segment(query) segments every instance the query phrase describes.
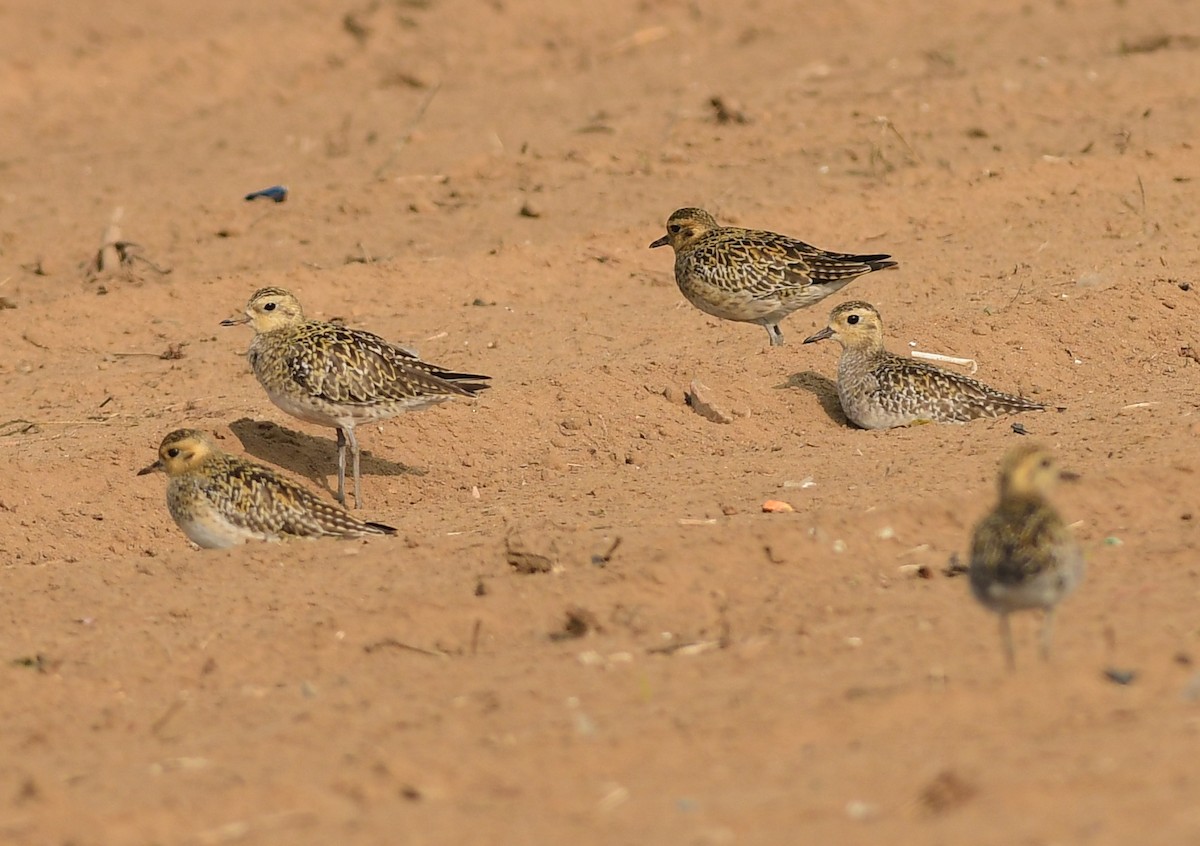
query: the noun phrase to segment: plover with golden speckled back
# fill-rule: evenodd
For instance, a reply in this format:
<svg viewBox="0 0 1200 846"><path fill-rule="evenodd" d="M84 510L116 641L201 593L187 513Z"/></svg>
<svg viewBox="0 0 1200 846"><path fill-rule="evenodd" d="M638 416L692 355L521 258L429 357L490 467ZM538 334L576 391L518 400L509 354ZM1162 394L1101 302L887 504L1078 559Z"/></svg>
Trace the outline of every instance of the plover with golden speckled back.
<svg viewBox="0 0 1200 846"><path fill-rule="evenodd" d="M798 309L817 303L866 273L898 266L887 254L860 255L825 251L790 237L772 232L722 226L704 209L682 208L669 215L666 234L649 245L653 248L670 245L675 253L674 274L678 287L690 303L702 311L722 319L761 325L767 330L772 347L784 343L778 323Z"/></svg>
<svg viewBox="0 0 1200 846"><path fill-rule="evenodd" d="M1002 460L999 476L999 500L995 508L974 528L968 573L973 594L986 608L999 614L1001 636L1008 667L1016 668L1009 618L1010 612L1028 609L1041 609L1044 615L1039 647L1044 660L1049 658L1056 606L1077 587L1084 574L1084 554L1055 509L1049 504L1047 496L1058 479L1074 477L1061 471L1050 452L1038 444L1024 443L1012 449Z"/></svg>
<svg viewBox="0 0 1200 846"><path fill-rule="evenodd" d="M451 371L421 360L413 351L389 342L372 333L331 323L306 319L298 299L287 290L271 287L257 290L246 305L243 317L222 321L222 327L251 323L256 333L247 355L252 370L274 404L299 420L337 429L338 453L338 501L345 505L346 443L352 452L356 508L361 508L360 452L354 429L356 424L378 421L454 398L472 397L488 387L489 376Z"/></svg>
<svg viewBox="0 0 1200 846"><path fill-rule="evenodd" d="M843 347L838 367L837 388L843 411L852 423L864 429L892 428L918 422L964 422L978 418L989 418L1022 411L1045 410L1042 404L1000 392L974 379L936 367L928 363L890 353L884 348L882 320L877 309L867 302L851 301L837 306L831 313L827 327L804 340L805 344L833 338Z"/></svg>
<svg viewBox="0 0 1200 846"><path fill-rule="evenodd" d="M138 472L138 476L160 471L168 474L167 501L170 514L189 539L203 548L226 548L250 541L277 541L292 538L356 538L368 535L395 535L396 529L380 523L360 521L340 507L327 502L269 468L221 451L207 434L190 428L173 431L162 440L156 461Z"/></svg>

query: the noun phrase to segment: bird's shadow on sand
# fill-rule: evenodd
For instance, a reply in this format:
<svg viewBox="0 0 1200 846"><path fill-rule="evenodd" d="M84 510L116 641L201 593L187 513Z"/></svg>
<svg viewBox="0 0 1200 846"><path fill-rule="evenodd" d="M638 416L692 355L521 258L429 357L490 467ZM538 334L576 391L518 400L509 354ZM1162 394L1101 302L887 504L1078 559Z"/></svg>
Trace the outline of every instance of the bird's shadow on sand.
<svg viewBox="0 0 1200 846"><path fill-rule="evenodd" d="M803 371L789 376L786 382L778 387L785 389L802 389L814 395L827 415L835 422L842 426L852 426L842 410L836 384L833 380L813 371Z"/></svg>
<svg viewBox="0 0 1200 846"><path fill-rule="evenodd" d="M283 468L304 477L333 492L327 480L336 477L337 457L336 433L329 437L316 436L284 427L272 422L241 418L229 424L232 432L241 442L245 452L261 460ZM425 475L426 470L374 456L364 448L361 453L361 471L363 475L393 476L410 474L420 476ZM347 476L352 475L352 457L347 449Z"/></svg>

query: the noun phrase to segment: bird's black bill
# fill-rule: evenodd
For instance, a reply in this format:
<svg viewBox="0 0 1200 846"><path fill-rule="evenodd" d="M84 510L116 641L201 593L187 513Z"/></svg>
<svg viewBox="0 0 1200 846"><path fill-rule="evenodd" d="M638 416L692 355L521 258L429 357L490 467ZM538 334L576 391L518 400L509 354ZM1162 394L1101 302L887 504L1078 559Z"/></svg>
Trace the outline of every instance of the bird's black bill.
<svg viewBox="0 0 1200 846"><path fill-rule="evenodd" d="M1078 472L1064 470L1059 472L1059 478L1064 481L1073 482L1080 480L1081 476Z"/></svg>
<svg viewBox="0 0 1200 846"><path fill-rule="evenodd" d="M648 248L656 248L667 245L669 242L668 237L664 235L650 244Z"/></svg>
<svg viewBox="0 0 1200 846"><path fill-rule="evenodd" d="M827 327L812 335L805 339L802 343L807 344L821 341L829 338L833 336L833 330L831 327Z"/></svg>
<svg viewBox="0 0 1200 846"><path fill-rule="evenodd" d="M154 472L158 472L164 469L161 459L160 459L138 471L136 475L146 475Z"/></svg>
<svg viewBox="0 0 1200 846"><path fill-rule="evenodd" d="M250 322L250 317L243 317L241 318L230 318L221 321L219 325L225 327L243 325Z"/></svg>

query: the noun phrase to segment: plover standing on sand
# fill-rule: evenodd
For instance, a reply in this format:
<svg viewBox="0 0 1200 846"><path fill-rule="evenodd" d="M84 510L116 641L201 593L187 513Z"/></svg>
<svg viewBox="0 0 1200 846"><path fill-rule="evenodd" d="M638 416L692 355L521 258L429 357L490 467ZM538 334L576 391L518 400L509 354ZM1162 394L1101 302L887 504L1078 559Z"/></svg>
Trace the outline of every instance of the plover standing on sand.
<svg viewBox="0 0 1200 846"><path fill-rule="evenodd" d="M798 309L817 303L866 273L898 266L887 254L860 255L825 251L790 237L772 232L720 226L709 212L696 208L681 208L672 213L666 224L667 234L648 245L652 248L670 245L675 253L674 274L678 287L691 304L709 314L726 320L758 324L766 328L772 347L784 343L778 323Z"/></svg>
<svg viewBox="0 0 1200 846"><path fill-rule="evenodd" d="M251 323L256 333L247 355L252 370L274 404L297 419L337 429L338 461L338 501L345 505L346 445L352 452L356 508L362 508L360 452L354 429L357 424L378 421L457 397L472 397L488 387L489 376L447 370L422 360L415 353L369 332L332 323L306 319L298 299L286 290L271 287L257 290L246 305L243 317L222 321L222 327Z"/></svg>

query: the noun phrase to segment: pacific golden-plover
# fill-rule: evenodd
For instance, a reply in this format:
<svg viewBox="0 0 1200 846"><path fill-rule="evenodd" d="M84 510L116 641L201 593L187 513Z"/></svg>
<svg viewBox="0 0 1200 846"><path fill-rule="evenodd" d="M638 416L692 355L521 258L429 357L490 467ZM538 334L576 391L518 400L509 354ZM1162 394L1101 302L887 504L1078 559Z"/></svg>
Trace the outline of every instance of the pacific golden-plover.
<svg viewBox="0 0 1200 846"><path fill-rule="evenodd" d="M158 471L168 474L167 501L171 516L190 540L204 548L226 548L252 540L275 541L291 538L313 538L324 537L355 538L367 535L395 535L396 529L380 523L360 521L340 507L323 500L268 467L222 452L205 433L190 428L173 431L163 439L155 462L137 472L139 476Z"/></svg>
<svg viewBox="0 0 1200 846"><path fill-rule="evenodd" d="M488 387L489 376L447 370L421 360L413 351L389 342L372 333L331 323L306 319L298 299L286 290L271 287L258 290L250 299L241 318L222 320L222 327L251 323L256 333L247 355L252 370L274 404L297 419L337 429L338 461L338 501L345 505L346 443L352 452L356 508L362 508L360 452L354 430L355 424L378 421L457 397L472 397Z"/></svg>
<svg viewBox="0 0 1200 846"><path fill-rule="evenodd" d="M1008 615L1015 610L1040 609L1044 612L1040 638L1041 657L1049 658L1055 609L1059 602L1076 588L1084 573L1083 552L1046 496L1058 479L1074 477L1059 470L1051 453L1035 443L1024 443L1010 450L1001 463L999 478L999 501L995 507L974 529L970 554L969 579L973 595L988 609L1000 614L1000 632L1009 668L1016 668Z"/></svg>
<svg viewBox="0 0 1200 846"><path fill-rule="evenodd" d="M696 208L682 208L669 215L666 234L649 245L652 249L670 244L675 253L674 274L679 289L692 305L718 318L761 325L767 330L772 347L784 343L778 323L797 309L809 306L838 291L860 275L897 266L886 253L861 255L829 252L790 237L772 232L720 226L709 212Z"/></svg>
<svg viewBox="0 0 1200 846"><path fill-rule="evenodd" d="M963 422L982 417L995 417L1010 413L1044 409L1044 405L998 391L974 379L942 369L925 362L890 353L884 348L882 320L877 309L867 302L851 301L833 308L827 327L804 340L805 344L833 338L843 347L838 367L837 388L843 411L852 423L866 429L890 428L917 422Z"/></svg>

